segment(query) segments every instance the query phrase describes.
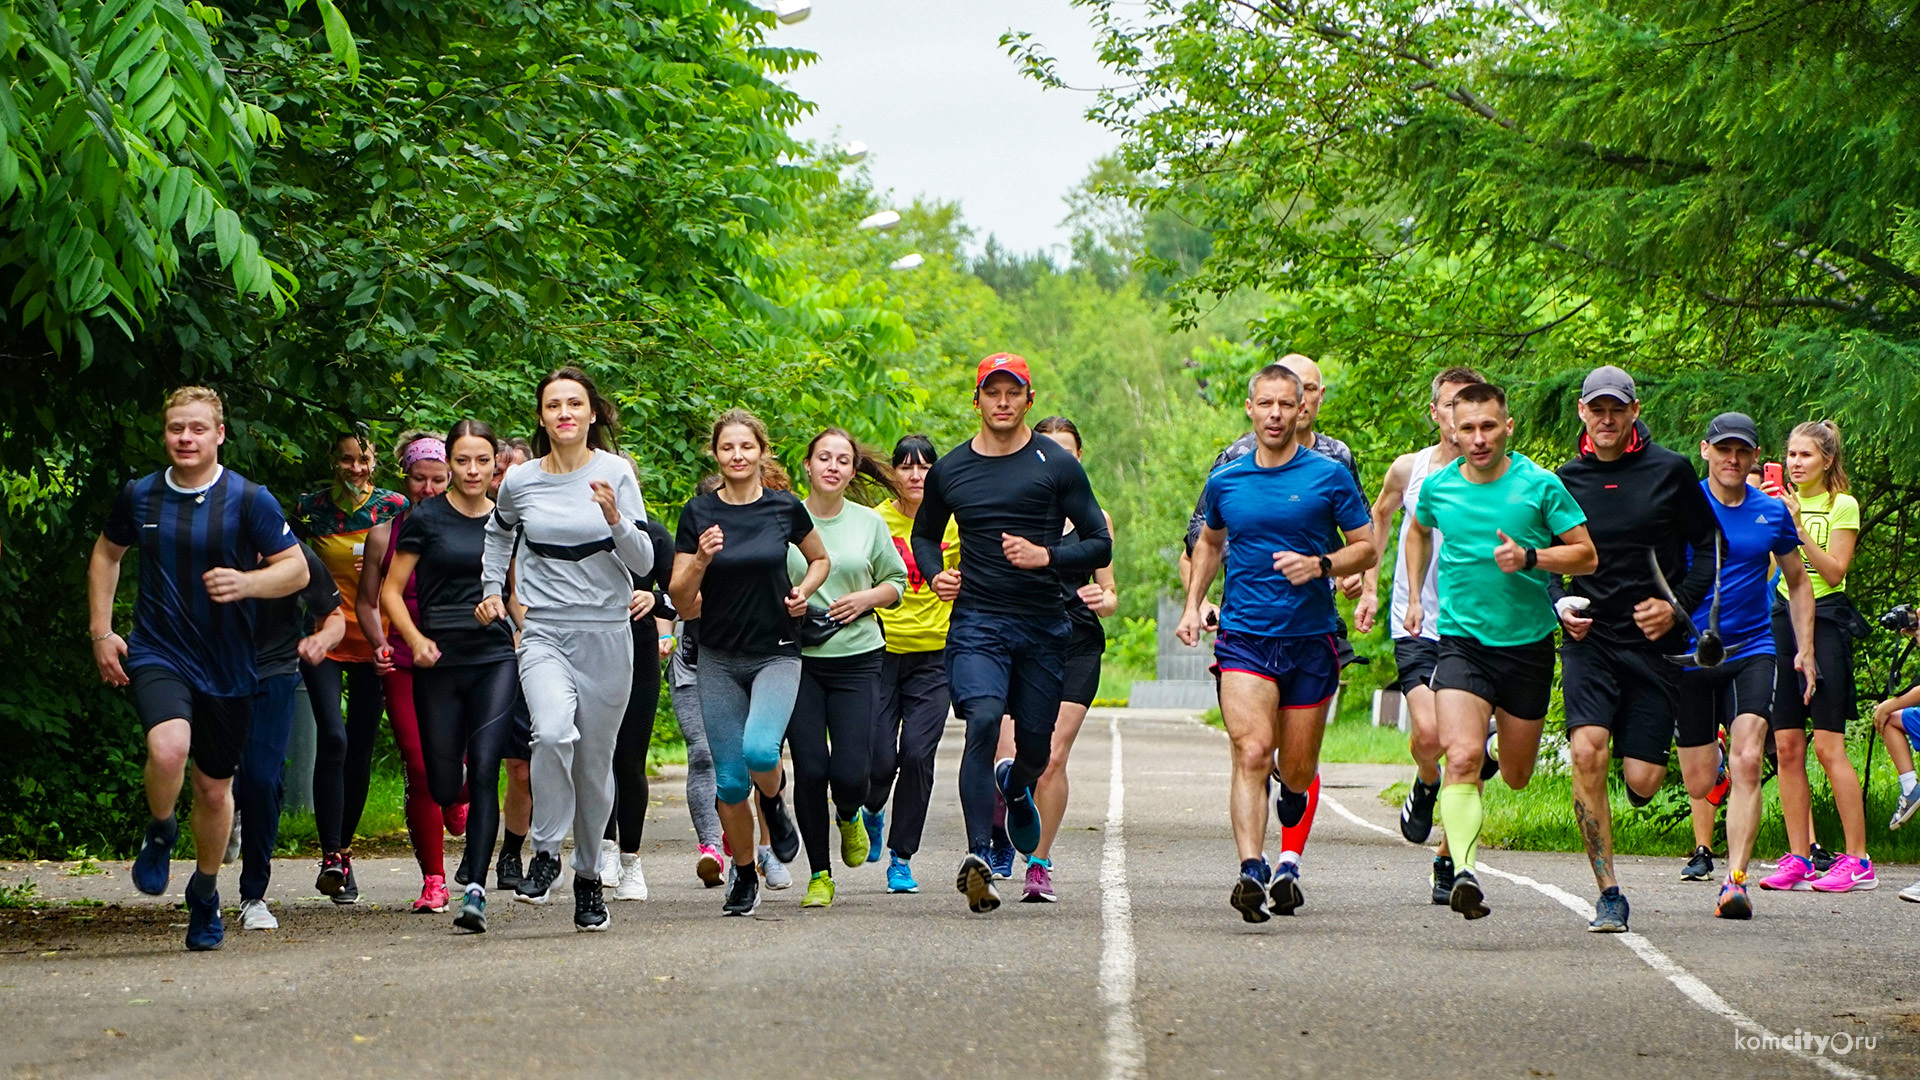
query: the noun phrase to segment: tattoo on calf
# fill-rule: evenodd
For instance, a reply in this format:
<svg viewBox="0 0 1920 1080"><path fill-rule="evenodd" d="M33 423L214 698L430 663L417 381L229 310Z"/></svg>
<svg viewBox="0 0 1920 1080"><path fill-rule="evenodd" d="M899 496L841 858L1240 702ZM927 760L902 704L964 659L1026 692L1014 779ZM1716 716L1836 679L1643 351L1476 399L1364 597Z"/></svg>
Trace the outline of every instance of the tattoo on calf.
<svg viewBox="0 0 1920 1080"><path fill-rule="evenodd" d="M1574 810L1592 868L1597 878L1609 878L1613 876L1611 858L1604 850L1605 845L1599 820L1577 795L1574 800Z"/></svg>

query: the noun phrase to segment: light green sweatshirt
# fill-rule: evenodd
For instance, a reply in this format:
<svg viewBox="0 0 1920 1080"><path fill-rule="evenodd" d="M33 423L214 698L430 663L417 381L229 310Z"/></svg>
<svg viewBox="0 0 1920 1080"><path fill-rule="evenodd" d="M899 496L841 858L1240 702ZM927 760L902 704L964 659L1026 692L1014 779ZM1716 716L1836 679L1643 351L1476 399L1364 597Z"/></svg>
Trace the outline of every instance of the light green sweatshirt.
<svg viewBox="0 0 1920 1080"><path fill-rule="evenodd" d="M890 582L904 595L908 581L905 564L881 515L871 508L847 500L838 514L830 518L812 517L829 557L831 569L826 581L813 598L813 607L820 608L846 595ZM824 644L804 650L804 656L835 658L859 655L884 647L885 639L879 622L870 612L839 631ZM804 576L806 563L796 546L788 546L789 574L796 583Z"/></svg>

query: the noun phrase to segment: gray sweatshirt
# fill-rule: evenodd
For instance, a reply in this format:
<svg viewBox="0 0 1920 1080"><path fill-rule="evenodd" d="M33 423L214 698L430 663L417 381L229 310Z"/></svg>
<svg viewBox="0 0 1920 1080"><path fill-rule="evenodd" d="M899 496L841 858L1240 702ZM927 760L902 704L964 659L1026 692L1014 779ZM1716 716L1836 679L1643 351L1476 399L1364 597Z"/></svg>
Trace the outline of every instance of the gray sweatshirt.
<svg viewBox="0 0 1920 1080"><path fill-rule="evenodd" d="M653 567L653 548L644 529L645 507L631 467L618 456L597 449L588 465L567 474L548 474L537 459L510 468L499 489L495 511L487 521L482 576L484 595L504 595L510 560L515 564L518 600L529 609L528 619L548 624L618 627L628 622L627 606L632 594L631 574L644 575ZM603 480L614 488L621 521L610 528L592 494L592 480Z"/></svg>

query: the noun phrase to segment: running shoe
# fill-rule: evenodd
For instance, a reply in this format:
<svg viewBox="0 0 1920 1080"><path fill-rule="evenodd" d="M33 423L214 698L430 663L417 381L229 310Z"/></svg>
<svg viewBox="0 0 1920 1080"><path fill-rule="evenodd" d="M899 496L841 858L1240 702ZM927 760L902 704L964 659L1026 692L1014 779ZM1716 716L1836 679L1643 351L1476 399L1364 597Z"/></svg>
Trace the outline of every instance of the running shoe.
<svg viewBox="0 0 1920 1080"><path fill-rule="evenodd" d="M708 844L700 844L696 867L696 873L706 888L718 887L724 884L725 876L724 864L719 850Z"/></svg>
<svg viewBox="0 0 1920 1080"><path fill-rule="evenodd" d="M910 861L895 854L891 854L887 873L887 892L893 894L910 894L919 892L919 886L911 870Z"/></svg>
<svg viewBox="0 0 1920 1080"><path fill-rule="evenodd" d="M812 873L802 904L802 908L825 908L831 906L836 894L836 887L829 871L824 870Z"/></svg>
<svg viewBox="0 0 1920 1080"><path fill-rule="evenodd" d="M1683 880L1698 881L1708 880L1714 873L1714 864L1711 851L1705 846L1698 846L1680 874Z"/></svg>
<svg viewBox="0 0 1920 1080"><path fill-rule="evenodd" d="M1900 891L1897 895L1901 900L1911 902L1920 903L1920 881L1916 881L1916 883Z"/></svg>
<svg viewBox="0 0 1920 1080"><path fill-rule="evenodd" d="M454 920L455 927L475 933L485 933L487 929L485 889L479 886L473 886L466 889L459 911Z"/></svg>
<svg viewBox="0 0 1920 1080"><path fill-rule="evenodd" d="M1760 888L1771 891L1810 891L1814 881L1819 879L1808 859L1790 852L1780 856L1774 873L1761 880Z"/></svg>
<svg viewBox="0 0 1920 1080"><path fill-rule="evenodd" d="M860 813L857 812L852 820L840 820L836 814L835 823L840 834L840 853L843 863L849 867L857 867L869 861L870 843L868 833L862 822Z"/></svg>
<svg viewBox="0 0 1920 1080"><path fill-rule="evenodd" d="M1240 913L1244 921L1250 923L1261 923L1269 920L1271 916L1267 891L1267 882L1259 871L1265 869L1264 865L1250 867L1243 863L1243 868L1236 881L1230 894L1230 906Z"/></svg>
<svg viewBox="0 0 1920 1080"><path fill-rule="evenodd" d="M756 862L760 876L769 890L783 890L791 887L794 883L791 873L783 861L777 858L772 848L768 845L761 845L757 847Z"/></svg>
<svg viewBox="0 0 1920 1080"><path fill-rule="evenodd" d="M1483 763L1481 770L1481 779L1483 783L1494 778L1500 772L1500 766L1497 756L1497 735L1489 734L1485 744Z"/></svg>
<svg viewBox="0 0 1920 1080"><path fill-rule="evenodd" d="M994 880L1007 880L1012 877L1016 856L1015 848L1010 841L1003 843L997 836L991 843L986 856Z"/></svg>
<svg viewBox="0 0 1920 1080"><path fill-rule="evenodd" d="M345 906L357 904L360 896L356 877L353 870L351 852L342 852L340 856L344 869L344 875L341 890L330 898L337 905Z"/></svg>
<svg viewBox="0 0 1920 1080"><path fill-rule="evenodd" d="M236 809L233 815L229 838L222 859L222 865L231 865L241 856L242 836L240 815Z"/></svg>
<svg viewBox="0 0 1920 1080"><path fill-rule="evenodd" d="M1284 857L1274 866L1268 892L1270 910L1274 915L1290 916L1305 902L1299 883L1299 869L1297 861Z"/></svg>
<svg viewBox="0 0 1920 1080"><path fill-rule="evenodd" d="M137 890L148 895L160 895L165 892L170 879L170 864L171 854L178 835L177 816L169 816L166 820L151 819L146 828L141 848L132 864L131 877Z"/></svg>
<svg viewBox="0 0 1920 1080"><path fill-rule="evenodd" d="M1590 932L1607 933L1625 933L1628 929L1630 905L1617 886L1612 886L1602 892L1595 905L1596 914L1588 928Z"/></svg>
<svg viewBox="0 0 1920 1080"><path fill-rule="evenodd" d="M469 804L464 801L442 808L443 823L447 834L458 837L464 837L469 813Z"/></svg>
<svg viewBox="0 0 1920 1080"><path fill-rule="evenodd" d="M278 929L279 925L277 919L272 913L263 899L243 899L239 913L243 930L260 931L269 931Z"/></svg>
<svg viewBox="0 0 1920 1080"><path fill-rule="evenodd" d="M760 876L753 866L741 866L736 863L730 866L728 889L723 905L723 916L748 916L754 914L760 902L759 887Z"/></svg>
<svg viewBox="0 0 1920 1080"><path fill-rule="evenodd" d="M783 793L771 796L758 795L760 808L766 817L767 840L782 864L791 862L799 855L800 837L785 804ZM783 772L781 792L785 792L786 780Z"/></svg>
<svg viewBox="0 0 1920 1080"><path fill-rule="evenodd" d="M1021 903L1054 903L1057 899L1050 876L1051 864L1049 859L1037 858L1030 855L1027 859L1025 881Z"/></svg>
<svg viewBox="0 0 1920 1080"><path fill-rule="evenodd" d="M1283 828L1291 828L1298 825L1305 815L1308 798L1306 791L1294 791L1279 780L1276 774L1269 777L1269 792L1276 817Z"/></svg>
<svg viewBox="0 0 1920 1080"><path fill-rule="evenodd" d="M457 865L454 877L454 883L458 886L463 887L473 882L469 860L473 849L469 847L463 850L462 856Z"/></svg>
<svg viewBox="0 0 1920 1080"><path fill-rule="evenodd" d="M617 885L620 879L621 853L619 846L615 841L603 839L600 845L598 876L603 885L610 886Z"/></svg>
<svg viewBox="0 0 1920 1080"><path fill-rule="evenodd" d="M549 901L551 889L561 872L561 865L556 855L545 852L536 852L526 873L516 888L514 899L520 902L534 904L544 904Z"/></svg>
<svg viewBox="0 0 1920 1080"><path fill-rule="evenodd" d="M516 891L523 878L522 862L519 854L502 852L497 859L495 874L495 888L510 893Z"/></svg>
<svg viewBox="0 0 1920 1080"><path fill-rule="evenodd" d="M996 784L1006 802L1007 811L1006 828L1013 847L1023 854L1031 853L1039 844L1041 837L1040 816L1033 800L1031 786L1015 793L1009 789L1014 759L1008 758L996 762L995 773ZM1009 863L1007 877L1011 876L1012 868Z"/></svg>
<svg viewBox="0 0 1920 1080"><path fill-rule="evenodd" d="M1448 903L1451 910L1462 915L1468 921L1477 920L1490 914L1490 908L1484 903L1484 894L1472 870L1463 869L1455 873L1449 895Z"/></svg>
<svg viewBox="0 0 1920 1080"><path fill-rule="evenodd" d="M981 852L971 852L963 859L956 877L956 889L966 896L970 910L975 913L986 913L994 911L1000 904L1000 898L993 883L994 875Z"/></svg>
<svg viewBox="0 0 1920 1080"><path fill-rule="evenodd" d="M1899 796L1895 809L1888 825L1889 831L1896 830L1909 821L1920 808L1920 785L1916 785L1912 790L1906 791Z"/></svg>
<svg viewBox="0 0 1920 1080"><path fill-rule="evenodd" d="M413 904L412 910L416 913L444 913L451 902L443 875L427 875L424 880L421 895Z"/></svg>
<svg viewBox="0 0 1920 1080"><path fill-rule="evenodd" d="M218 891L211 892L204 901L196 897L190 885L186 892L186 901L189 913L189 920L185 940L187 951L210 951L222 948L224 936L224 926L219 907Z"/></svg>
<svg viewBox="0 0 1920 1080"><path fill-rule="evenodd" d="M1430 837L1433 821L1433 812L1440 786L1438 783L1428 784L1416 777L1404 804L1400 818L1400 830L1404 838L1411 843L1422 844Z"/></svg>
<svg viewBox="0 0 1920 1080"><path fill-rule="evenodd" d="M881 859L885 816L884 809L877 811L863 808L862 817L868 839L868 852L865 861L869 863L877 862Z"/></svg>
<svg viewBox="0 0 1920 1080"><path fill-rule="evenodd" d="M620 869L619 881L612 898L617 901L647 901L649 893L638 853L621 853L618 858Z"/></svg>
<svg viewBox="0 0 1920 1080"><path fill-rule="evenodd" d="M1823 876L1829 872L1837 858L1817 843L1811 843L1810 848L1809 860L1816 874Z"/></svg>
<svg viewBox="0 0 1920 1080"><path fill-rule="evenodd" d="M1746 920L1752 918L1752 904L1744 880L1745 876L1743 872L1737 877L1730 875L1719 892L1714 913L1716 917L1727 919Z"/></svg>
<svg viewBox="0 0 1920 1080"><path fill-rule="evenodd" d="M1451 891L1455 877L1454 863L1449 856L1436 856L1433 861L1430 879L1432 904L1439 906L1446 906L1450 904Z"/></svg>
<svg viewBox="0 0 1920 1080"><path fill-rule="evenodd" d="M1731 782L1724 733L1719 738L1720 760L1715 782L1706 797L1709 804L1717 808L1723 806L1730 790Z"/></svg>
<svg viewBox="0 0 1920 1080"><path fill-rule="evenodd" d="M330 897L338 895L344 887L346 879L346 869L342 854L338 852L323 854L315 884L316 890L322 894Z"/></svg>
<svg viewBox="0 0 1920 1080"><path fill-rule="evenodd" d="M1826 893L1841 893L1853 891L1869 891L1877 888L1878 882L1870 860L1857 858L1848 854L1842 854L1834 860L1831 870L1810 884L1811 890Z"/></svg>
<svg viewBox="0 0 1920 1080"><path fill-rule="evenodd" d="M596 932L607 930L610 921L603 894L603 885L601 881L576 874L574 882L575 905L574 922L577 931Z"/></svg>

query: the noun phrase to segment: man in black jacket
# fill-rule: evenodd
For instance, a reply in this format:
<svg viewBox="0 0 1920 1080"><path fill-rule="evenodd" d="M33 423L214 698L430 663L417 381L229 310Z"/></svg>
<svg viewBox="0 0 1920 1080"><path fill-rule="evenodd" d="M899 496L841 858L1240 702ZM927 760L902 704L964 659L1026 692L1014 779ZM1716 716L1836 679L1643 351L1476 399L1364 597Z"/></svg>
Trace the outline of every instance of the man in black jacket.
<svg viewBox="0 0 1920 1080"><path fill-rule="evenodd" d="M1585 429L1577 457L1557 470L1561 480L1585 512L1600 561L1594 574L1573 578L1554 594L1565 637L1561 652L1563 694L1572 760L1574 811L1601 895L1590 931L1625 932L1630 908L1615 879L1607 777L1611 757L1619 756L1630 800L1643 805L1663 783L1675 722L1680 665L1666 658L1688 652L1688 612L1712 589L1712 561L1696 560L1690 575L1687 551L1714 543L1715 521L1689 459L1654 443L1649 429L1638 420L1640 408L1632 378L1611 364L1595 369L1584 381L1578 410ZM1667 598L1669 586L1684 610L1677 610Z"/></svg>

